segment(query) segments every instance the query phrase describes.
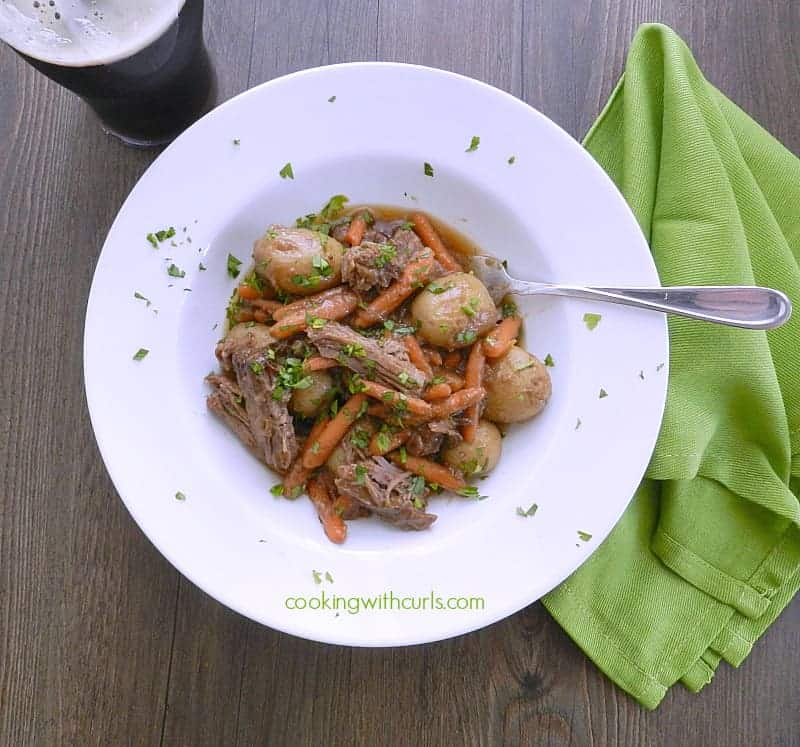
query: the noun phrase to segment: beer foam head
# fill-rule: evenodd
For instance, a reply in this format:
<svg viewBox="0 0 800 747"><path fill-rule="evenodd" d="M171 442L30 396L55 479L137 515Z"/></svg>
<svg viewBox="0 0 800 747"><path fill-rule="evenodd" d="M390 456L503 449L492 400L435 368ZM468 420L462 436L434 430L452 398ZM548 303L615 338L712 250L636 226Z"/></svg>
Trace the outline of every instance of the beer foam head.
<svg viewBox="0 0 800 747"><path fill-rule="evenodd" d="M107 64L129 57L157 39L176 19L186 0L0 0L0 38L24 54L43 61L65 66L79 67Z"/></svg>

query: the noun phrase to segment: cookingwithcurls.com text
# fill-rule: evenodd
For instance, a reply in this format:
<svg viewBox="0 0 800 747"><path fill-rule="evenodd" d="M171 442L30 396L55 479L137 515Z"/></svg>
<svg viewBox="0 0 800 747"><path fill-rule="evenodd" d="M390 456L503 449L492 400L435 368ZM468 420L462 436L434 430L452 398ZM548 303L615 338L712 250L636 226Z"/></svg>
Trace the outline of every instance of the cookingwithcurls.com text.
<svg viewBox="0 0 800 747"><path fill-rule="evenodd" d="M369 596L330 594L323 590L313 595L286 596L284 602L286 609L293 611L343 611L353 615L365 612L385 611L416 612L423 611L448 612L485 610L485 598L481 596L444 596L432 591L427 594L398 595L389 590L380 594Z"/></svg>

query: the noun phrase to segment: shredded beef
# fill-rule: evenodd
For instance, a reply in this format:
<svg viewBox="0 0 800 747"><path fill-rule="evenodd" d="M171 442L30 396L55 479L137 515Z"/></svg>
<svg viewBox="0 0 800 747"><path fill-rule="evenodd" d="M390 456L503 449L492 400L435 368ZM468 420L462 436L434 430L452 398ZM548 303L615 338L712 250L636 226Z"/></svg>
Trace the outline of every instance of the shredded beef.
<svg viewBox="0 0 800 747"><path fill-rule="evenodd" d="M232 355L232 363L245 404L251 432L266 463L277 471L282 473L287 471L299 451L299 447L288 405L292 393L288 390L281 391L280 398L276 400L273 395L276 389L274 372L269 359L264 353L250 354L243 352L237 352Z"/></svg>
<svg viewBox="0 0 800 747"><path fill-rule="evenodd" d="M450 419L444 419L426 422L414 430L406 443L406 447L409 453L415 456L428 456L438 453L446 438L453 440L461 440L461 436Z"/></svg>
<svg viewBox="0 0 800 747"><path fill-rule="evenodd" d="M424 373L410 363L407 352L402 344L393 339L377 340L362 335L347 326L331 321L319 329L308 328L308 337L317 348L322 356L336 359L344 366L369 379L374 380L387 386L408 392L421 390L426 381Z"/></svg>
<svg viewBox="0 0 800 747"><path fill-rule="evenodd" d="M264 456L258 446L251 430L248 416L244 405L244 401L237 383L224 376L210 375L205 379L213 389L212 393L207 397L207 405L208 409L218 415L248 449L259 459L263 462Z"/></svg>
<svg viewBox="0 0 800 747"><path fill-rule="evenodd" d="M427 489L415 492L415 487L420 483L414 475L395 466L382 457L375 457L358 463L340 466L335 482L338 491L370 509L386 522L405 530L419 530L426 529L435 521L437 517L414 505L416 501L424 506L427 495Z"/></svg>

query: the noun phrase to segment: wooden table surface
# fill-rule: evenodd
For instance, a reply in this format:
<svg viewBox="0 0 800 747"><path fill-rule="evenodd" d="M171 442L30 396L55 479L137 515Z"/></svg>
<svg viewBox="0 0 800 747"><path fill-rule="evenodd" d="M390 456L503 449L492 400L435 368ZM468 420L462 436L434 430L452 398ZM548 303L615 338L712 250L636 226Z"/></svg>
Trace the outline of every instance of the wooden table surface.
<svg viewBox="0 0 800 747"><path fill-rule="evenodd" d="M357 650L307 642L257 625L218 604L181 577L141 534L115 493L94 443L85 403L81 367L83 318L92 273L103 239L123 199L156 154L127 149L103 134L83 103L36 73L5 47L0 49L0 556L0 745L362 745L561 744L748 745L800 744L800 602L790 605L738 671L723 665L713 682L698 696L674 687L657 713L647 713L604 678L537 603L486 630L441 643L394 650ZM800 9L794 0L326 0L207 1L205 35L217 67L220 101L263 81L298 69L343 61L381 59L422 63L468 74L520 96L580 138L597 115L619 75L633 30L644 20L668 22L689 42L708 77L796 153L800 152L800 120L797 107L800 66Z"/></svg>

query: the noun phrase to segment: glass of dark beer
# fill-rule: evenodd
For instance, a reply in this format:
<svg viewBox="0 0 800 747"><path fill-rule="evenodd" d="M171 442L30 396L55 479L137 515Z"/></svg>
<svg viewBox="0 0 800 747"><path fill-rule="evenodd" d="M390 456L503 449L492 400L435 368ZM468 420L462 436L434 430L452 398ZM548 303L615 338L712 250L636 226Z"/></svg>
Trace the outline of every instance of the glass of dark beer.
<svg viewBox="0 0 800 747"><path fill-rule="evenodd" d="M203 0L20 0L0 0L0 37L29 63L50 78L83 98L98 116L105 130L131 146L147 147L168 143L213 106L215 96L215 77L203 40Z"/></svg>

